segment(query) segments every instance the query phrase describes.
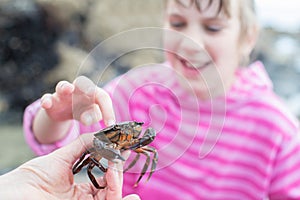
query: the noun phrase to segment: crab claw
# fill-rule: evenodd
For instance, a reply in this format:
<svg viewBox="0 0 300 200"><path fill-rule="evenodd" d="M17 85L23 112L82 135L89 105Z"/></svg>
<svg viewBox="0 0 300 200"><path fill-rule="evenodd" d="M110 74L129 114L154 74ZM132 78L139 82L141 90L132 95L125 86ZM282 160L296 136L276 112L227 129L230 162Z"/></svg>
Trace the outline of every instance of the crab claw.
<svg viewBox="0 0 300 200"><path fill-rule="evenodd" d="M125 158L122 157L119 150L114 149L112 146L104 141L100 140L96 138L95 138L93 142L95 147L95 150L104 158L111 161L116 162L117 162L116 159L120 159L119 160L125 161Z"/></svg>
<svg viewBox="0 0 300 200"><path fill-rule="evenodd" d="M120 151L110 147L104 147L103 149L99 150L99 152L103 158L107 158L106 159L114 162L118 162L115 160L118 159L122 161L125 161L125 158L121 156Z"/></svg>

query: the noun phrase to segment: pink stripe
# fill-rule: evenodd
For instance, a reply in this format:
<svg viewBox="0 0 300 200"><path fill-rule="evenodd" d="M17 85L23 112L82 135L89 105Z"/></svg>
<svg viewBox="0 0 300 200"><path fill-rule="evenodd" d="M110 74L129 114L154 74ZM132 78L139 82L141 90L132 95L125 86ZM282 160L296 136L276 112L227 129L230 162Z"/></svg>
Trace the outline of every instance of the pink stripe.
<svg viewBox="0 0 300 200"><path fill-rule="evenodd" d="M298 177L300 176L300 172L299 168L300 164L300 160L295 159L295 155L298 155L300 151L299 147L295 149L292 150L294 151L290 151L288 155L286 155L283 159L279 159L277 160L278 164L280 163L284 163L281 165L285 168L278 168L277 166L276 177L273 181L283 182L285 178L293 177L292 174L296 174L295 175L294 177Z"/></svg>
<svg viewBox="0 0 300 200"><path fill-rule="evenodd" d="M292 177L295 179L291 182L287 183L280 180L278 182L282 184L278 186L279 188L280 189L270 191L273 193L270 195L272 198L273 199L286 199L286 196L282 196L282 194L289 194L292 199L293 196L297 197L300 196L300 192L299 187L300 189L300 183L298 179L297 179L299 176L299 174L294 174L294 176L290 175L290 177ZM296 199L298 198L293 198Z"/></svg>
<svg viewBox="0 0 300 200"><path fill-rule="evenodd" d="M266 160L260 159L259 163L256 157L260 157L256 155L250 158L254 158L251 160L256 160L255 164L260 163L261 163L260 166L253 166L252 163L247 163L247 161L246 159L242 161L240 158L240 162L236 162L236 164L241 166L242 167L253 168L253 172L254 171L261 176L265 176L266 175L264 169L266 170L266 165L267 167L269 163L267 162L270 160ZM217 146L217 151L215 148L212 153L208 154L207 159L211 159L212 163L217 162L215 163L220 164L225 163L223 164L231 163L230 159L230 155L228 158L229 160L222 158L226 152L233 152L231 148L227 148L228 149ZM241 151L237 150L240 152L234 151L238 154L235 155L239 158L247 157L248 156L253 156L251 152L250 154L252 155L246 155L250 153L249 152L242 150ZM196 166L199 164L199 160L192 159L188 159L184 161L186 165ZM190 153L191 155L195 155L194 153ZM221 156L217 156L218 153ZM230 145L227 145L227 147L229 146L230 147ZM222 155L221 152L224 152ZM204 159L201 160L205 160L205 157ZM226 151L223 150L225 149ZM250 159L249 162L251 161Z"/></svg>
<svg viewBox="0 0 300 200"><path fill-rule="evenodd" d="M272 180L280 183L280 182L285 185L289 185L295 182L296 181L300 186L300 183L298 179L295 177L299 177L300 173L299 170L300 162L298 162L297 165L294 165L290 168L286 169L276 176L276 179ZM296 178L295 179L295 180L292 179Z"/></svg>
<svg viewBox="0 0 300 200"><path fill-rule="evenodd" d="M197 159L197 157L193 154L188 151L187 151L184 156L180 158L185 165L190 166L195 166L198 170L200 165L204 167L204 166L200 164L205 161L205 166L206 166L211 169L212 169L219 166L225 166L230 164L231 165L235 167L236 169L243 170L246 172L251 171L253 176L257 177L258 180L260 180L267 175L268 168L268 164L270 168L270 164L266 163L260 163L260 165L257 161L256 163L254 158L249 160L245 159L240 159L234 160L234 162L230 160L231 158L229 154L226 158L226 156L219 154L218 152L209 154L210 155L206 158L202 159ZM236 156L239 157L243 156L243 152ZM188 158L193 157L193 160ZM163 154L161 157L166 155ZM253 160L254 162L250 162ZM218 169L221 170L222 172L222 169Z"/></svg>
<svg viewBox="0 0 300 200"><path fill-rule="evenodd" d="M240 152L236 157L240 159L232 161L230 156L228 156L224 158L223 154L218 152L223 150L215 151L216 152L209 154L207 159L201 159L205 161L205 160L209 159L212 166L216 165L219 166L230 164L231 164L235 167L240 168L242 168L248 171L252 170L253 175L262 178L266 176L268 168L266 167L271 164L269 163L261 162L257 162L256 158L249 157L251 158L246 157L244 152ZM185 162L188 165L192 166L196 166L199 164L199 160L192 159L190 160L186 159ZM191 154L195 155L199 154L199 152L195 153L196 152L191 152Z"/></svg>
<svg viewBox="0 0 300 200"><path fill-rule="evenodd" d="M230 136L234 136L238 140L239 138L257 143L257 146L265 146L263 147L270 150L273 148L277 149L279 146L279 144L276 144L275 141L278 143L280 141L276 141L275 138L266 138L270 136L268 135L262 135L255 133L248 131L250 130L245 130L245 126L241 127L237 126L238 127L228 127L226 126L222 129L223 133L221 134L229 134ZM259 133L260 131L259 129L255 130ZM249 132L246 132L247 131ZM229 142L230 144L230 141Z"/></svg>
<svg viewBox="0 0 300 200"><path fill-rule="evenodd" d="M254 149L256 148L252 148L245 146L238 146L234 144L226 143L225 143L220 140L218 142L218 148L227 150L226 149L236 152L243 152L244 156L252 156L259 160L258 161L266 163L270 162L269 161L269 156L262 154L263 153L259 150Z"/></svg>
<svg viewBox="0 0 300 200"><path fill-rule="evenodd" d="M199 184L196 182L193 184L194 181L186 179L184 180L180 179L176 173L172 172L172 174L164 174L164 176L160 176L159 179L164 182L168 182L173 181L174 185L178 185L178 183L182 183L181 186L184 192L190 191L192 192L190 188L184 186L191 186L196 185L198 186L198 190L202 189L204 193L209 193L204 195L205 196L209 195L212 191L215 194L224 192L224 193L228 194L229 193L241 195L244 195L251 199L257 199L256 195L262 193L260 192L264 189L263 187L259 187L259 189L254 189L253 184L248 185L250 183L247 179L245 184L244 180L233 178L215 174L214 171L206 170L208 171L201 169L203 168L199 168L199 171L205 172L204 173L208 179L212 179L209 181L205 181L205 177ZM188 184L184 184L187 180ZM178 166L178 169L180 169L180 166ZM168 171L172 171L169 168ZM213 177L215 178L210 178ZM234 179L236 180L231 180Z"/></svg>
<svg viewBox="0 0 300 200"><path fill-rule="evenodd" d="M243 120L247 120L255 122L261 126L267 127L268 128L273 131L275 131L279 133L284 133L292 127L296 127L292 125L294 124L287 124L290 125L286 127L282 127L285 123L284 119L281 118L276 121L277 122L281 124L274 123L274 117L273 117L269 119L264 116L259 115L252 113L248 113L248 116L243 116ZM233 119L236 118L238 119L241 116L233 114L232 114L230 115ZM275 114L270 113L270 117L271 116ZM264 111L259 111L262 112ZM252 114L254 115L251 115Z"/></svg>
<svg viewBox="0 0 300 200"><path fill-rule="evenodd" d="M264 120L259 118L263 113L264 118L266 115L267 117L265 120L272 119L271 125L272 123L274 123L274 117L276 117L278 118L278 122L283 122L289 126L295 128L295 124L289 119L287 117L280 108L282 106L278 105L274 105L270 104L272 102L265 103L267 102L261 102L255 101L257 102L251 102L251 104L248 104L250 107L248 111L249 114L252 114L251 117L258 117L259 120ZM281 130L281 127L277 127L277 129ZM258 114L259 112L259 116Z"/></svg>
<svg viewBox="0 0 300 200"><path fill-rule="evenodd" d="M220 166L226 166L227 163L230 163L230 161L223 160L217 157L213 157L210 155L208 160L205 159L203 160L192 159L188 160L189 156L186 152L185 156L180 158L180 163L184 163L184 165L182 166L179 165L176 168L180 170L185 167L182 167L185 166L197 166L197 169L194 169L204 174L209 174L209 176L220 177L222 177L223 172L220 173L222 174L215 172L218 171L222 171L222 167L220 170ZM234 167L231 171L236 173L241 170L242 174L240 175L236 175L228 176L235 179L242 179L246 178L245 175L249 175L248 179L250 178L251 180L246 180L246 182L250 181L249 182L248 184L252 184L252 186L256 186L257 190L261 187L257 185L257 181L259 184L266 173L262 170L256 169L258 168L247 163L242 163L242 165L238 165ZM160 158L165 159L163 158L169 154L164 154L160 152ZM204 167L204 165L199 164L202 162L206 162L205 166L207 165L207 167ZM258 175L255 175L258 173L252 173L256 171L256 172L259 171ZM214 170L217 166L218 170ZM238 164L236 163L231 163L234 164ZM267 167L267 165L264 166ZM246 172L245 174L243 173ZM253 180L258 180L256 181Z"/></svg>
<svg viewBox="0 0 300 200"><path fill-rule="evenodd" d="M163 179L155 179L155 187L159 189L160 190L164 190L164 192L166 192L172 195L176 194L176 196L174 196L174 198L179 199L190 199L194 198L192 194L194 193L193 189L188 187L185 187L185 185L178 184L179 182L183 180L176 180L176 178L172 177L171 181L166 181ZM147 187L147 186L145 183L145 187ZM175 185L174 183L175 181Z"/></svg>
<svg viewBox="0 0 300 200"><path fill-rule="evenodd" d="M234 124L230 125L229 126L227 122L224 126L216 127L218 126L210 127L209 126L209 124L206 124L202 123L202 125L205 125L210 128L209 130L214 131L222 131L222 133L223 137L228 136L234 136L234 139L235 137L238 142L239 138L248 140L258 142L258 144L266 146L268 148L274 148L274 138L270 138L269 135L260 135L256 133L263 129L258 130L258 129L253 130L249 130L245 129L245 127L249 127L249 125L256 125L252 122L247 123L247 120L241 120L241 119L237 117L238 118L231 118L226 120L230 121L235 122ZM251 132L253 131L258 131L256 132ZM262 131L264 132L268 131L266 130L267 131ZM240 133L245 132L242 134Z"/></svg>

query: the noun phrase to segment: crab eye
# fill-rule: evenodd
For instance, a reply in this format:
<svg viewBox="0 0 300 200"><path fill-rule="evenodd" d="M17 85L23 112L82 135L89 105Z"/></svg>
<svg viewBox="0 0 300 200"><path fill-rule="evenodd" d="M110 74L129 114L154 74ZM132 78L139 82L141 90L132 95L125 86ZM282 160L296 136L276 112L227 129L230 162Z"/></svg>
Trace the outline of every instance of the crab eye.
<svg viewBox="0 0 300 200"><path fill-rule="evenodd" d="M145 122L135 122L137 125L142 126L144 123Z"/></svg>
<svg viewBox="0 0 300 200"><path fill-rule="evenodd" d="M116 124L116 125L113 126L113 130L117 130L120 129L120 126Z"/></svg>
<svg viewBox="0 0 300 200"><path fill-rule="evenodd" d="M136 125L134 128L135 131L140 132L142 131L142 126L140 125Z"/></svg>
<svg viewBox="0 0 300 200"><path fill-rule="evenodd" d="M132 122L129 122L129 126L133 126L131 127L135 126L135 122L134 121L130 121Z"/></svg>

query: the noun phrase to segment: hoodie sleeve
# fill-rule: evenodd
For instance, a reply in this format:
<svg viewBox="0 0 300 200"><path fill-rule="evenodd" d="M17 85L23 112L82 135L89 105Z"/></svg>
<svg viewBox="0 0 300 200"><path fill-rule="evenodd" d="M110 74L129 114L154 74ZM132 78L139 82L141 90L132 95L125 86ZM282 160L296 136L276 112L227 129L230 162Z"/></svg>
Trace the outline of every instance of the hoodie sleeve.
<svg viewBox="0 0 300 200"><path fill-rule="evenodd" d="M37 141L33 133L32 127L33 121L36 115L36 114L40 108L40 100L37 100L26 108L24 112L23 121L23 129L25 140L29 146L33 151L36 155L44 155L49 153L69 143L75 139L80 135L80 129L79 124L78 122L74 120L72 125L70 128L68 133L65 138L62 139L52 144L42 144Z"/></svg>

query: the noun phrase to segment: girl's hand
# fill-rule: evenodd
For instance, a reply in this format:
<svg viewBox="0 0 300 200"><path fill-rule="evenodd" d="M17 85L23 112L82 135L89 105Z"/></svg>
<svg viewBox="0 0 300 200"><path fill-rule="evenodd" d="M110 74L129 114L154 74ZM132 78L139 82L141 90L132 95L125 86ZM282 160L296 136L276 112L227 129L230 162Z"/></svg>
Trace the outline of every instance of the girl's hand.
<svg viewBox="0 0 300 200"><path fill-rule="evenodd" d="M91 80L83 76L79 76L81 77L76 78L73 83L66 81L61 81L57 84L56 88L55 93L51 94L46 94L42 97L41 104L50 118L55 121L63 121L71 119L75 119L86 125L90 125L97 122L102 119L104 119L105 124L108 125L114 124L115 118L111 99L107 92L106 92L101 88L97 87Z"/></svg>

